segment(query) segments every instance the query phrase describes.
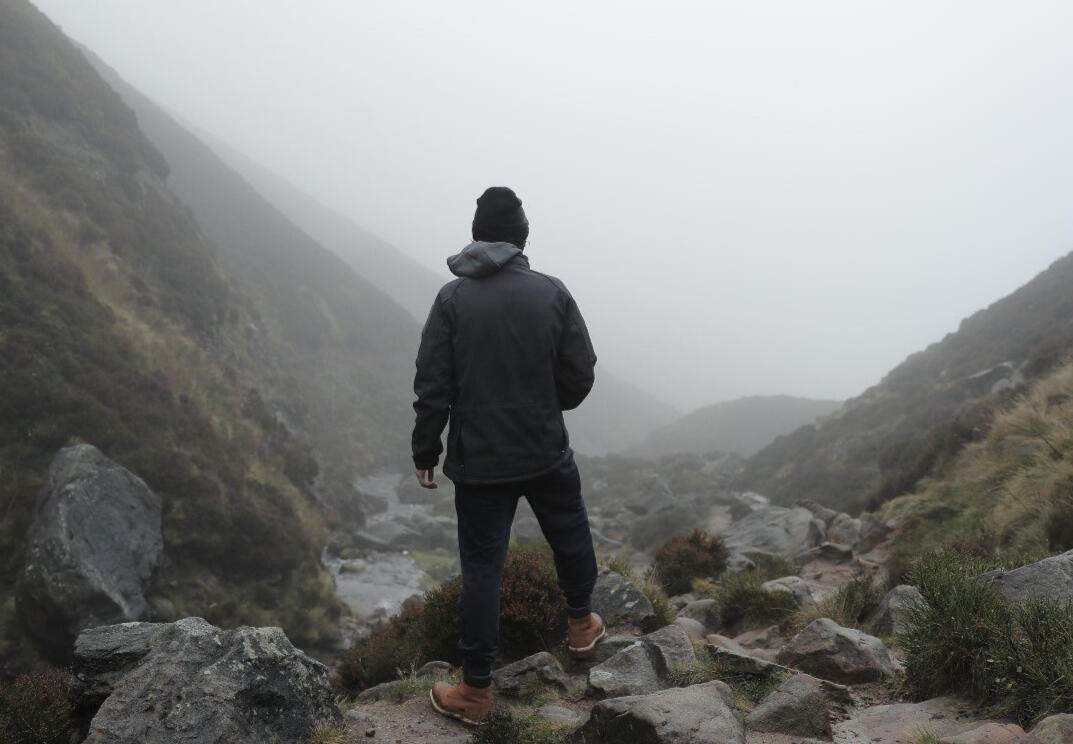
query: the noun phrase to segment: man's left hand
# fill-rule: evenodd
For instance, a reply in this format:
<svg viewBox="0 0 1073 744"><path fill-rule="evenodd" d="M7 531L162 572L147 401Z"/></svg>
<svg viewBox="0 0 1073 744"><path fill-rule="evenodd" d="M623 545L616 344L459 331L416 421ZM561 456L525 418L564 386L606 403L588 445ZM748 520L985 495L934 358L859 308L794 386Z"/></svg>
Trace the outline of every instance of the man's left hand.
<svg viewBox="0 0 1073 744"><path fill-rule="evenodd" d="M434 489L438 488L438 484L434 481L435 475L435 468L429 468L427 469L416 469L415 473L421 487L428 489Z"/></svg>

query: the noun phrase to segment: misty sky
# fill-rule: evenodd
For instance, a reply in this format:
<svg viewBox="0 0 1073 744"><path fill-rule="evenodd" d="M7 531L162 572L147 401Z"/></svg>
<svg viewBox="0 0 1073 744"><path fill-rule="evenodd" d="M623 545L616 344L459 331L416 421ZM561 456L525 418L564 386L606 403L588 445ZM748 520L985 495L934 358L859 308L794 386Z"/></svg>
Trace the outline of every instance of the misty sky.
<svg viewBox="0 0 1073 744"><path fill-rule="evenodd" d="M659 2L486 2L302 0L34 0L38 7L150 97L266 165L446 276L442 258L468 243L474 200L487 185L509 185L519 192L530 218L532 267L564 278L586 316L602 363L683 408L753 394L783 393L840 398L858 394L908 355L956 328L961 318L1012 291L1073 247L1073 85L1073 3L1061 2Z"/></svg>

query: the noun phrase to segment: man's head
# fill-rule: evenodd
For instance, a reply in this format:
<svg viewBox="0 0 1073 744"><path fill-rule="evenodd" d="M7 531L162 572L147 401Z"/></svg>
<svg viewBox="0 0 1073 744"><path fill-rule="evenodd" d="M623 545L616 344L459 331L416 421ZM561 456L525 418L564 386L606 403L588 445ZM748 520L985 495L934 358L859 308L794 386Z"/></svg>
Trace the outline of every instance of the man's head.
<svg viewBox="0 0 1073 744"><path fill-rule="evenodd" d="M509 187L489 187L477 200L477 206L472 225L472 236L475 241L500 242L510 242L522 249L525 245L529 231L529 224L520 200Z"/></svg>

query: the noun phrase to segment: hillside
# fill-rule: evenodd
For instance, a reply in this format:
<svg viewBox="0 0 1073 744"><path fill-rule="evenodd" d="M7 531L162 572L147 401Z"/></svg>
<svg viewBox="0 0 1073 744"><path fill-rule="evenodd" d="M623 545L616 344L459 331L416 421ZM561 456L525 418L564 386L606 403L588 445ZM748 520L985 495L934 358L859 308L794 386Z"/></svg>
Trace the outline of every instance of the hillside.
<svg viewBox="0 0 1073 744"><path fill-rule="evenodd" d="M655 457L679 452L688 453L733 452L742 456L751 456L778 437L835 411L841 403L837 401L804 399L790 396L758 396L744 398L703 407L651 432L643 442L627 449L626 454L648 457Z"/></svg>
<svg viewBox="0 0 1073 744"><path fill-rule="evenodd" d="M1035 381L1060 362L1073 346L1073 253L1058 260L1023 287L962 321L958 330L906 360L872 388L817 424L803 427L773 442L748 461L737 486L767 494L783 504L802 498L814 498L840 509L859 511L915 489L917 481L958 451L961 446L985 434L987 413L995 398L1004 398L1026 381Z"/></svg>
<svg viewBox="0 0 1073 744"><path fill-rule="evenodd" d="M290 221L320 244L344 260L358 273L394 299L418 321L423 322L437 290L451 278L444 265L440 275L422 265L383 239L365 230L348 217L329 207L272 171L209 134L197 133L198 138L212 149L219 158L237 173Z"/></svg>
<svg viewBox="0 0 1073 744"><path fill-rule="evenodd" d="M674 408L645 391L623 380L601 366L596 370L596 382L590 394L578 409L566 412L565 417L574 449L585 455L598 456L622 450L641 440L647 432L672 420L678 413Z"/></svg>
<svg viewBox="0 0 1073 744"><path fill-rule="evenodd" d="M136 114L142 130L169 162L168 187L190 206L200 226L217 247L220 260L240 282L247 294L257 300L256 308L273 346L268 368L257 364L242 371L261 380L274 394L272 402L291 425L307 433L330 467L349 471L348 480L362 470L408 463L412 365L420 326L385 293L360 276L342 260L309 237L218 158L213 151L163 111L97 61L96 67Z"/></svg>
<svg viewBox="0 0 1073 744"><path fill-rule="evenodd" d="M0 386L0 649L0 666L25 666L33 656L14 622L13 584L45 471L59 447L86 441L143 478L163 501L164 551L149 594L170 603L179 615L200 615L218 624L282 625L297 644L311 649L335 643L340 606L319 558L329 518L364 519L350 480L361 468L388 460L405 444L405 427L393 428L395 407L407 405L404 385L396 386L397 365L406 362L418 327L406 313L278 215L243 192L233 176L204 158L195 144L163 154L143 133L134 114L59 30L25 0L0 0ZM215 207L202 201L192 211L168 187L181 186L188 195L211 181Z"/></svg>
<svg viewBox="0 0 1073 744"><path fill-rule="evenodd" d="M906 566L913 557L942 548L956 548L988 558L998 555L1030 558L1073 550L1073 365L1069 363L1035 384L1022 396L998 409L986 437L969 445L933 477L924 481L917 492L895 499L884 506L883 516L898 523L893 542L901 565Z"/></svg>

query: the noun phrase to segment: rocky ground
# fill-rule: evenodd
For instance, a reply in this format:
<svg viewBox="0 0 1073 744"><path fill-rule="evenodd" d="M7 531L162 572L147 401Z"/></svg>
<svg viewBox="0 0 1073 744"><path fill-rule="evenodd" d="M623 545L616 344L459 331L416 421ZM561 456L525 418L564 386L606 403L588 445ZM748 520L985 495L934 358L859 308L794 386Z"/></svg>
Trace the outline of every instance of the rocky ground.
<svg viewBox="0 0 1073 744"><path fill-rule="evenodd" d="M678 615L673 624L646 634L638 629L652 618L653 607L634 583L607 569L601 573L593 604L608 619L611 632L590 661L576 662L542 653L500 668L494 673L498 705L534 714L557 728L563 740L584 744L637 742L659 744L800 744L820 742L843 744L992 744L1073 742L1073 716L1051 716L1028 734L1012 721L992 719L962 700L946 697L915 703L898 700L895 686L902 660L890 643L916 590L902 585L889 592L862 631L820 616L791 635L776 625L727 634L711 610L711 600L686 595L671 598ZM743 569L765 551L796 557L799 572L766 583L766 589L789 592L801 608L815 607L849 581L864 576L885 581L886 529L869 515L857 520L810 503L784 510L752 494L753 512L735 523L714 512L708 526L718 527L735 553L731 561ZM428 704L426 692L434 679L443 678L443 664L402 681L370 689L345 708L345 741L449 743L466 742L473 730L437 715Z"/></svg>

